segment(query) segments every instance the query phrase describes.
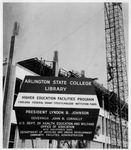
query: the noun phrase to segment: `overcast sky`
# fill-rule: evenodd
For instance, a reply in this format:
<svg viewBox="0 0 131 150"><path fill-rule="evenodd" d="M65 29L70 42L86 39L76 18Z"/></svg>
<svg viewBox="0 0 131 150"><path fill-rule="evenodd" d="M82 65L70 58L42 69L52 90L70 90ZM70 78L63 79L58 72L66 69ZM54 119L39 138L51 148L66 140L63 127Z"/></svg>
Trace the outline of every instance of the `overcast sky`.
<svg viewBox="0 0 131 150"><path fill-rule="evenodd" d="M59 68L62 68L68 71L72 70L76 71L81 72L81 70L85 70L86 77L90 77L92 78L96 77L100 80L97 81L105 86L106 86L106 54L105 43L104 10L104 3L4 3L3 6L3 58L8 57L8 54L10 46L10 41L13 29L13 25L15 21L20 22L20 27L19 34L15 46L14 61L16 62L36 57L41 58L41 57L45 60L53 61L54 50L57 50L59 53ZM127 39L128 31L128 4L124 2L123 7L124 21L124 25L126 48L126 53L128 50L128 37Z"/></svg>

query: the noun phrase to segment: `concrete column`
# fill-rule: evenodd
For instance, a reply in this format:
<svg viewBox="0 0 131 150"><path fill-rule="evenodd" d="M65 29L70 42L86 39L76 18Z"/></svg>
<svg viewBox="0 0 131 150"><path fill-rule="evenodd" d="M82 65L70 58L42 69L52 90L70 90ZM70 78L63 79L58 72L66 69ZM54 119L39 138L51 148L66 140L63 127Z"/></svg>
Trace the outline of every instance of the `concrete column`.
<svg viewBox="0 0 131 150"><path fill-rule="evenodd" d="M54 59L53 57L54 65L54 73L55 77L58 77L59 70L58 63L58 51L54 51ZM52 140L52 148L57 148L57 144L58 144L57 140Z"/></svg>
<svg viewBox="0 0 131 150"><path fill-rule="evenodd" d="M58 77L59 70L58 63L58 51L54 51L54 59L53 57L54 65L54 73L55 71L54 76L57 77Z"/></svg>
<svg viewBox="0 0 131 150"><path fill-rule="evenodd" d="M5 81L4 91L3 108L3 148L8 148L9 141L10 135L11 121L11 117L13 105L14 96L15 80L16 80L15 77L15 65L12 64L14 64L13 59L14 52L15 36L18 35L19 26L17 22L15 22L14 25L13 33L11 37L10 49L9 54L8 60L7 71Z"/></svg>
<svg viewBox="0 0 131 150"><path fill-rule="evenodd" d="M11 116L12 112L11 114L13 107L14 95L15 83L16 81L15 76L15 72L16 66L10 65L10 74L7 82L6 85L4 93L5 97L4 98L6 102L4 106L3 105L4 113L4 118L3 122L4 120L3 129L3 148L8 148L9 140L10 136L11 120Z"/></svg>
<svg viewBox="0 0 131 150"><path fill-rule="evenodd" d="M85 70L81 70L81 77L85 77Z"/></svg>

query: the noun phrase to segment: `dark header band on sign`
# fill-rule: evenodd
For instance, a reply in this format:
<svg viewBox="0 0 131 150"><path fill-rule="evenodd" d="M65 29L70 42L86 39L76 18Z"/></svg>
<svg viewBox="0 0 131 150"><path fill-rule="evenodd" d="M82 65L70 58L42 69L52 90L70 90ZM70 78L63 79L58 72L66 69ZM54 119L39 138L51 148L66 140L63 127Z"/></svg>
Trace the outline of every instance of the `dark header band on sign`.
<svg viewBox="0 0 131 150"><path fill-rule="evenodd" d="M22 86L20 92L39 93L54 93L71 94L89 94L93 95L95 94L94 90L92 86L92 80L88 78L75 78L57 77L49 77L31 76L26 76Z"/></svg>
<svg viewBox="0 0 131 150"><path fill-rule="evenodd" d="M29 79L25 79L24 83L37 84L46 84L61 85L67 85L67 84L67 80L43 80L31 79L33 80ZM91 86L91 81L71 81L73 80L69 81L68 85L69 84L70 85L78 85L81 86L79 85L84 86Z"/></svg>

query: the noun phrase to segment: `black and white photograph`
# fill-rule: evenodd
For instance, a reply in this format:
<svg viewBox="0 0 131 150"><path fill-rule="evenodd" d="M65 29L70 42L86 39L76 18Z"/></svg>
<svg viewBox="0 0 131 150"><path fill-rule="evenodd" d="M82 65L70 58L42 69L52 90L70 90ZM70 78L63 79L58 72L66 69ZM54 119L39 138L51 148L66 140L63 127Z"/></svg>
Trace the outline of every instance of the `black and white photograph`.
<svg viewBox="0 0 131 150"><path fill-rule="evenodd" d="M1 138L2 136L2 148L9 148L18 149L25 148L36 149L40 148L45 149L70 149L129 149L130 145L129 133L130 129L129 120L129 79L129 14L130 5L129 1L124 0L118 1L44 1L3 1L1 2L2 12L2 82L2 119L1 123L2 129Z"/></svg>

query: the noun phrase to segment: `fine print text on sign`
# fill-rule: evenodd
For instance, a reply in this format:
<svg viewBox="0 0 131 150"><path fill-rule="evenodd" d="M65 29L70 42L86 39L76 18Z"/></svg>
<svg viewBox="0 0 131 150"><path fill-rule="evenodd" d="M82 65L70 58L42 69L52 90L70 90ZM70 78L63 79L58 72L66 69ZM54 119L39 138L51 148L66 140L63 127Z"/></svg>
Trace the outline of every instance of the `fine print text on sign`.
<svg viewBox="0 0 131 150"><path fill-rule="evenodd" d="M99 106L97 98L91 79L83 78L76 79L76 78L43 77L31 76L26 76L23 83L17 99L15 105L16 114L18 125L21 140L22 139L33 139L37 138L50 139L83 139L92 140L93 138L99 111Z"/></svg>

